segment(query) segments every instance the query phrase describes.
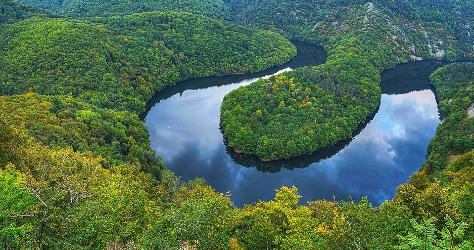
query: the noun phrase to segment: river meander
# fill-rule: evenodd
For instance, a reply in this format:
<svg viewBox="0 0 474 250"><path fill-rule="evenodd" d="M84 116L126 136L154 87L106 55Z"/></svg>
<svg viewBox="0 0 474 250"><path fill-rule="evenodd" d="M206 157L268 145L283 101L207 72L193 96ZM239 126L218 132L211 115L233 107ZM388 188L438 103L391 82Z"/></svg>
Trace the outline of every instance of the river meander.
<svg viewBox="0 0 474 250"><path fill-rule="evenodd" d="M275 190L283 186L297 186L303 201L319 199L340 200L351 198L357 200L366 195L375 206L393 197L399 184L406 182L411 174L418 170L425 159L427 147L440 121L435 96L430 88L427 76L443 62L431 61L403 64L385 72L382 77L382 96L380 108L371 121L350 141L344 142L312 155L284 161L262 162L252 157L235 154L225 146L219 126L219 117L220 105L225 95L234 89L251 83L260 77L296 67L319 64L325 62L325 54L322 48L302 44L298 44L299 56L287 65L261 73L227 77L217 77L188 81L166 89L158 94L145 119L145 124L149 131L152 148L162 157L166 167L187 181L201 176L219 192L231 194L231 198L237 206L262 200L268 201L274 197Z"/></svg>

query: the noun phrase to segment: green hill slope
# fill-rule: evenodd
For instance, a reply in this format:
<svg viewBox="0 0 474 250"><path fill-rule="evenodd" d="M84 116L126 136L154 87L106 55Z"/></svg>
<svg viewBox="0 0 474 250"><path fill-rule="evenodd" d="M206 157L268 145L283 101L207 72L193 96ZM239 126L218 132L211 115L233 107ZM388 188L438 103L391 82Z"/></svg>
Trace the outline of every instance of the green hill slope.
<svg viewBox="0 0 474 250"><path fill-rule="evenodd" d="M1 83L0 93L5 94L25 93L29 91L47 95L71 95L94 105L121 110L129 110L140 113L145 110L145 104L156 91L179 80L214 75L222 75L257 71L284 63L297 53L295 47L280 36L270 32L256 31L191 14L167 12L168 13L153 13L103 20L106 24L55 18L33 18L3 28L0 40L0 63L5 66L0 72ZM261 49L260 44L267 44L266 49Z"/></svg>
<svg viewBox="0 0 474 250"><path fill-rule="evenodd" d="M93 22L40 16L0 27L0 64L4 65L0 71L0 94L5 95L28 94L14 97L2 97L0 108L8 125L23 128L29 136L52 147L70 147L79 152L92 151L94 155L105 157L107 167L129 162L142 164L142 169L159 176L162 165L150 148L147 131L138 117L145 109L146 102L151 99L152 95L166 86L190 78L258 71L283 63L295 55L296 49L291 43L275 33L253 30L187 13L166 12L141 14L110 19L97 19ZM261 44L266 44L265 49L260 49ZM43 96L31 95L31 91ZM16 108L26 112L15 112Z"/></svg>
<svg viewBox="0 0 474 250"><path fill-rule="evenodd" d="M223 0L192 0L188 1L180 0L142 0L138 1L118 0L104 0L100 1L92 0L19 0L18 2L35 6L53 11L67 16L78 17L104 16L121 15L144 12L163 11L175 11L195 13L215 18L224 19L229 18L229 12L228 7Z"/></svg>
<svg viewBox="0 0 474 250"><path fill-rule="evenodd" d="M367 200L335 202L320 200L301 206L297 187L281 187L273 200L236 208L228 196L216 192L201 180L185 183L164 169L149 147L148 136L138 117L150 96L165 86L187 78L257 70L281 63L294 55L294 47L286 40L275 34L236 26L185 13L145 13L122 17L81 20L40 17L25 19L34 13L7 17L7 24L0 26L0 189L0 248L11 249L269 249L472 249L474 244L473 101L473 64L459 63L440 68L431 77L440 101L440 109L445 118L430 146L426 164L405 184L398 187L395 198L375 208ZM238 143L255 146L255 131L265 136L260 150L271 158L285 157L310 151L315 138L335 141L350 134L353 128L375 110L380 99L379 76L384 68L418 57L451 59L472 56L472 1L373 1L264 1L227 1L237 22L280 32L286 36L324 45L328 52L328 61L325 65L297 70L239 89L227 96L223 106L224 131L226 137L236 136ZM127 8L139 2L130 2L110 14L137 10ZM100 3L89 1L91 9L107 10ZM68 1L41 1L47 6L56 6ZM198 10L203 2L187 1Z"/></svg>
<svg viewBox="0 0 474 250"><path fill-rule="evenodd" d="M31 17L35 15L50 15L52 14L41 9L20 4L16 3L12 0L0 0L0 24L5 23L11 23L25 19Z"/></svg>
<svg viewBox="0 0 474 250"><path fill-rule="evenodd" d="M329 51L327 64L315 67L311 70L299 70L286 74L286 79L293 78L293 82L279 83L278 78L258 82L230 93L224 100L221 111L221 121L224 136L229 146L249 154L253 154L265 160L274 160L308 154L342 140L351 138L353 134L377 108L380 97L380 72L401 62L424 58L452 59L473 57L473 39L470 35L474 22L469 5L461 6L456 0L438 11L439 15L435 18L432 9L425 9L413 3L411 11L418 11L418 15L411 15L410 8L401 7L397 4L387 5L362 1L348 3L291 1L270 1L262 2L252 1L235 16L237 22L261 28L275 30L289 37L321 44ZM450 10L463 11L459 14L451 15Z"/></svg>

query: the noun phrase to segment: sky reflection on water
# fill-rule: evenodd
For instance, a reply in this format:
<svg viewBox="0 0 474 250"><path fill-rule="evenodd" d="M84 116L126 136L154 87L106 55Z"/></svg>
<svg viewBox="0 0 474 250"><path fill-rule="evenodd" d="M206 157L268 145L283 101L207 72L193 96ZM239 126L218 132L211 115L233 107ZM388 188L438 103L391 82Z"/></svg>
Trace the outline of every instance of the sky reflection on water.
<svg viewBox="0 0 474 250"><path fill-rule="evenodd" d="M406 181L413 172L417 171L425 159L427 146L434 134L439 121L435 97L431 90L416 91L404 94L390 95L382 95L380 109L371 122L345 147L330 158L311 164L304 168L283 168L275 173L258 171L256 167L243 166L236 163L226 151L219 125L219 114L220 104L225 94L236 88L248 84L256 79L248 79L238 83L196 90L188 90L161 101L151 109L147 116L145 124L149 129L152 147L163 159L167 167L185 180L202 177L219 192L230 192L232 199L238 207L246 203L253 203L259 200L269 200L273 198L275 190L283 186L298 186L303 201L318 199L347 199L351 197L356 200L367 195L374 206L394 196L396 186ZM291 161L286 161L285 165L291 165Z"/></svg>

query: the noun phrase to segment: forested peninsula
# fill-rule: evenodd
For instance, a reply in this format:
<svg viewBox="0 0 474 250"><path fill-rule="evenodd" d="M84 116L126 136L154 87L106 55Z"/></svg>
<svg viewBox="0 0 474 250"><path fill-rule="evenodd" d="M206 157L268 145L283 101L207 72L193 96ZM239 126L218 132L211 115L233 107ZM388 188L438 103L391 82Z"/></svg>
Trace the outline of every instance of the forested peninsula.
<svg viewBox="0 0 474 250"><path fill-rule="evenodd" d="M285 75L259 81L248 86L234 91L225 97L221 110L221 122L224 136L228 145L240 152L256 155L263 160L276 160L311 154L318 150L335 144L340 141L352 138L359 127L366 123L368 118L376 111L380 98L380 75L383 70L405 61L424 58L435 58L449 60L472 57L473 48L467 46L473 41L468 30L463 30L460 26L469 22L468 15L451 16L450 9L441 9L440 13L432 14L428 8L425 13L415 16L408 15L405 5L377 3L353 4L342 6L338 4L324 3L317 7L323 17L310 15L315 9L303 7L303 1L293 4L306 17L304 26L313 25L311 30L303 29L299 26L285 25L288 21L277 15L278 11L265 4L257 4L260 13L268 13L250 21L255 26L264 28L269 21L284 34L303 40L313 41L324 46L328 51L328 59L325 64L308 69L299 69ZM245 10L239 20L249 23ZM345 13L337 18L329 13ZM276 17L270 21L267 17ZM417 5L413 4L414 12Z"/></svg>
<svg viewBox="0 0 474 250"><path fill-rule="evenodd" d="M474 63L460 62L438 68L430 77L437 96L443 121L429 147L426 162L408 182L399 186L393 199L375 208L366 199L341 201L320 200L301 205L297 187L281 187L272 201L261 201L238 208L232 203L230 194L218 193L201 179L185 182L166 169L161 160L151 149L147 131L139 117L154 94L185 79L260 71L287 62L297 53L289 38L324 46L328 54L327 63L318 66L302 68L261 80L236 90L225 97L221 110L221 123L223 134L229 146L267 160L284 159L312 152L349 137L374 113L380 102L380 75L382 71L402 62L430 58L449 60L473 58L474 5L472 1L444 0L434 2L421 0L409 1L274 1L235 0L217 1L158 1L20 0L0 0L0 203L0 249L370 249L471 249L474 245L474 105Z"/></svg>
<svg viewBox="0 0 474 250"><path fill-rule="evenodd" d="M38 140L50 146L72 147L75 151L90 151L107 159L110 165L128 162L141 163L144 169L158 176L162 165L150 148L147 132L138 116L145 111L146 102L158 91L164 87L186 79L215 75L224 75L258 71L286 62L297 53L292 44L275 33L253 30L191 14L171 12L138 14L105 20L84 21L40 16L2 26L0 62L4 66L0 72L2 83L0 90L1 95L11 95L26 94L30 96L2 96L4 120L10 124L24 127L24 131ZM261 49L261 43L269 45ZM45 112L41 116L33 112ZM26 115L19 109L21 104Z"/></svg>

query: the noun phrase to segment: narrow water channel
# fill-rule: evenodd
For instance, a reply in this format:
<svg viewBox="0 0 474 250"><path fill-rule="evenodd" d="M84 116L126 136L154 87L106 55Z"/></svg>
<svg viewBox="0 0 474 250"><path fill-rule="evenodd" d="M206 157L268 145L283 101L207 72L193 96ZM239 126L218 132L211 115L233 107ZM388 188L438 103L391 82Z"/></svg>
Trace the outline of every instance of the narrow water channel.
<svg viewBox="0 0 474 250"><path fill-rule="evenodd" d="M351 142L345 142L311 156L291 160L263 163L254 158L234 154L225 147L219 125L219 110L223 97L232 90L257 80L260 75L212 78L189 81L167 89L156 96L156 103L152 105L145 119L145 124L150 132L151 146L162 157L167 168L186 180L202 177L219 192L231 192L231 198L237 206L262 200L268 201L274 197L275 190L283 186L297 186L303 201L319 199L340 200L352 199L357 200L366 195L375 206L394 196L396 186L406 181L413 172L417 171L425 159L427 146L434 135L439 119L435 96L431 90L427 76L442 62L432 61L425 61L421 63L405 64L385 72L382 78L382 96L380 108L372 120ZM323 63L325 59L325 55L321 48L298 44L300 57L289 65L263 73L272 75L277 71L306 65Z"/></svg>

